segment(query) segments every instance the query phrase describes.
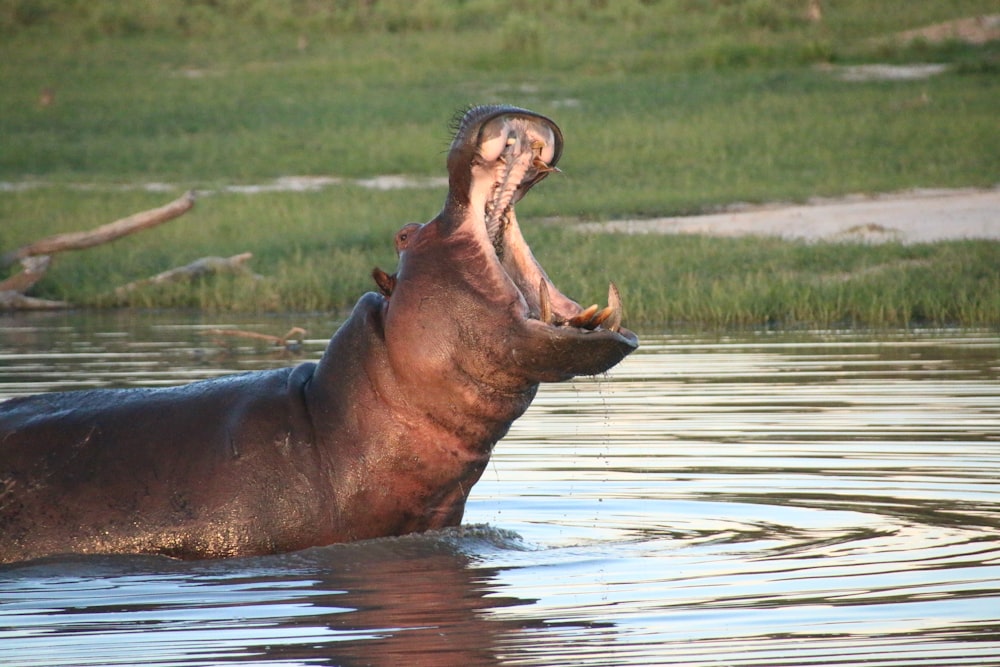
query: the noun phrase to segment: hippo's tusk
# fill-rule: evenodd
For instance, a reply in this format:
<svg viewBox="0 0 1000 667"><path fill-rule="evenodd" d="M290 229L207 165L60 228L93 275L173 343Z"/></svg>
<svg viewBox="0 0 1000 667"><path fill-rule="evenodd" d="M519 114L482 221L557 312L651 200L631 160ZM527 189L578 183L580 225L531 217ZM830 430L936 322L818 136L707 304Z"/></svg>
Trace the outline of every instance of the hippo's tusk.
<svg viewBox="0 0 1000 667"><path fill-rule="evenodd" d="M546 280L544 278L540 281L539 290L539 305L540 311L539 318L544 324L552 324L552 315L551 300Z"/></svg>
<svg viewBox="0 0 1000 667"><path fill-rule="evenodd" d="M609 282L608 300L609 308L613 310L610 317L607 321L605 327L611 331L617 332L621 329L622 315L622 304L619 290L613 282Z"/></svg>
<svg viewBox="0 0 1000 667"><path fill-rule="evenodd" d="M607 306L595 315L593 319L589 323L587 328L596 328L600 326L613 314L614 310L611 306Z"/></svg>
<svg viewBox="0 0 1000 667"><path fill-rule="evenodd" d="M617 288L613 283L609 283L608 303L609 305L599 312L589 323L586 328L595 328L604 325L606 329L613 331L619 331L622 317L622 312L620 295Z"/></svg>
<svg viewBox="0 0 1000 667"><path fill-rule="evenodd" d="M599 307L595 304L582 311L568 321L567 325L580 328L588 328L587 326L591 321L597 312Z"/></svg>
<svg viewBox="0 0 1000 667"><path fill-rule="evenodd" d="M622 315L622 308L620 294L614 283L609 283L608 306L599 310L599 306L595 304L583 310L566 322L566 325L589 330L594 330L603 325L605 329L616 332L620 330ZM540 295L543 300L542 311L551 307L548 303L549 294L543 280L540 291Z"/></svg>
<svg viewBox="0 0 1000 667"><path fill-rule="evenodd" d="M539 158L535 157L532 162L532 167L538 172L542 173L561 172L559 168L551 166L547 164Z"/></svg>

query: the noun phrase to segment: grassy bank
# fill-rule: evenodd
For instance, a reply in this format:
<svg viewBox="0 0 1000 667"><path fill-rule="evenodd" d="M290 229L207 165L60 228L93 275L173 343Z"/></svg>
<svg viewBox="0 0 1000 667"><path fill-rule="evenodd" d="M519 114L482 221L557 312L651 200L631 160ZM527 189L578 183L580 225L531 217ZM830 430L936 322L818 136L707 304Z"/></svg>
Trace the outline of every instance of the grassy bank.
<svg viewBox="0 0 1000 667"><path fill-rule="evenodd" d="M737 201L758 202L921 187L991 186L1000 181L1000 134L996 130L996 102L1000 97L999 45L892 41L891 33L995 9L990 0L825 3L821 22L806 18L807 2L686 0L540 3L460 2L284 3L219 0L212 3L0 2L0 138L0 180L15 186L0 192L0 250L58 231L81 230L163 202L186 189L265 181L290 174L442 176L448 117L468 103L506 101L552 115L567 136L561 176L547 180L520 208L522 220L551 216L604 219L694 212ZM721 324L799 323L897 325L913 322L977 324L1000 323L1000 250L995 243L955 243L920 246L809 245L763 240L584 236L549 225L527 229L532 246L561 288L585 300L599 300L607 277L621 285L634 321ZM348 184L313 193L219 194L202 198L194 212L162 228L84 253L59 258L35 294L90 305L107 304L107 289L204 256L254 252L253 269L266 279L217 278L189 286L141 291L132 297L135 306L191 306L219 310L305 310L344 308L368 287L371 265L393 266L391 235L403 222L433 217L444 197L441 189L374 190ZM840 64L946 62L948 72L923 80L845 81L836 74ZM166 182L175 189L158 195L114 186Z"/></svg>
<svg viewBox="0 0 1000 667"><path fill-rule="evenodd" d="M562 290L583 302L603 302L610 279L622 289L628 323L635 325L685 324L711 326L841 326L994 325L1000 321L1000 242L962 241L922 244L806 243L767 238L716 238L694 235L637 235L587 234L525 218L525 231L533 251ZM264 279L246 275L205 278L194 283L143 289L132 294L125 304L137 307L192 307L215 311L307 311L347 309L362 292L375 289L369 275L374 264L390 270L396 265L391 238L402 221L428 219L438 210L444 193L441 188L381 192L357 186L343 186L317 193L216 194L202 198L193 212L159 228L94 249L58 257L37 295L90 305L113 305L111 288L202 256L254 252L251 268ZM8 220L44 220L48 229L60 231L107 222L98 213L114 210L119 215L164 202L163 193L78 191L55 188L0 195L0 213ZM49 209L53 193L65 204L54 212ZM39 228L23 226L19 235L32 238ZM531 197L544 197L548 181ZM330 219L331 201L341 214Z"/></svg>

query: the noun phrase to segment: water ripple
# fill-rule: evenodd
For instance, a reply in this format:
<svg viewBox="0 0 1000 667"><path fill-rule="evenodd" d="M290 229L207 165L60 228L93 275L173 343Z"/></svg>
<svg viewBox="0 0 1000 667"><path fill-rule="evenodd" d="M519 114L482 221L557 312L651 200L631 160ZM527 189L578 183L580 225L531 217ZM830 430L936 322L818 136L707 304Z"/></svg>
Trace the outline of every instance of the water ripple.
<svg viewBox="0 0 1000 667"><path fill-rule="evenodd" d="M471 495L466 520L478 525L444 533L329 547L269 558L193 563L134 557L56 559L0 569L0 663L15 665L395 665L985 665L1000 664L1000 346L993 332L930 331L869 336L850 332L756 333L713 337L643 335L643 348L608 376L543 387L530 411L514 425ZM292 363L258 348L216 348L197 332L215 323L134 322L0 322L0 395L81 386L164 383ZM320 354L324 340L308 340L304 357ZM310 329L333 328L323 320Z"/></svg>

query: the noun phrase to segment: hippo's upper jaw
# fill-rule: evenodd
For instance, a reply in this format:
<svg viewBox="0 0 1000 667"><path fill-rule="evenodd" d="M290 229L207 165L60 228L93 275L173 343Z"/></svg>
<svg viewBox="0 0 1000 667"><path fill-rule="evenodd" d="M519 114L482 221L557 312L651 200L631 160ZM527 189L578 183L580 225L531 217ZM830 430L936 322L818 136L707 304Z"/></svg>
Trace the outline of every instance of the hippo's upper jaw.
<svg viewBox="0 0 1000 667"><path fill-rule="evenodd" d="M401 285L409 280L421 282L424 275L433 274L440 281L434 287L424 283L421 295L448 293L450 318L458 318L459 338L494 360L493 365L529 383L563 380L578 375L592 375L608 370L639 346L635 334L621 326L621 304L617 288L610 284L607 308L584 308L558 290L534 257L520 230L513 206L534 185L555 170L562 151L562 133L552 120L528 110L503 106L485 106L469 109L460 120L448 157L450 192L443 212L420 230L402 255L399 276ZM451 285L443 288L440 280L445 273Z"/></svg>

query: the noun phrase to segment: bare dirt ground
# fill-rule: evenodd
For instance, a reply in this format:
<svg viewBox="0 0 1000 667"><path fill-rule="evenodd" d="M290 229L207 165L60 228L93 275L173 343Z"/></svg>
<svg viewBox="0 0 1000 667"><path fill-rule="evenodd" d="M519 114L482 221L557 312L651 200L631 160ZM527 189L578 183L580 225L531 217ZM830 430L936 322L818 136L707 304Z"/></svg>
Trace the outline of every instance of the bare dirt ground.
<svg viewBox="0 0 1000 667"><path fill-rule="evenodd" d="M776 236L790 239L917 243L966 238L1000 240L1000 187L989 190L920 190L880 195L860 195L838 199L815 199L803 205L773 205L732 208L723 212L704 215L577 224L577 230L593 232L656 233L692 233L729 236L751 235Z"/></svg>
<svg viewBox="0 0 1000 667"><path fill-rule="evenodd" d="M923 39L930 43L938 43L949 40L955 40L973 44L983 44L996 39L1000 39L1000 14L990 14L959 19L931 25L921 28L898 33L892 37L898 40L906 42L919 39Z"/></svg>

